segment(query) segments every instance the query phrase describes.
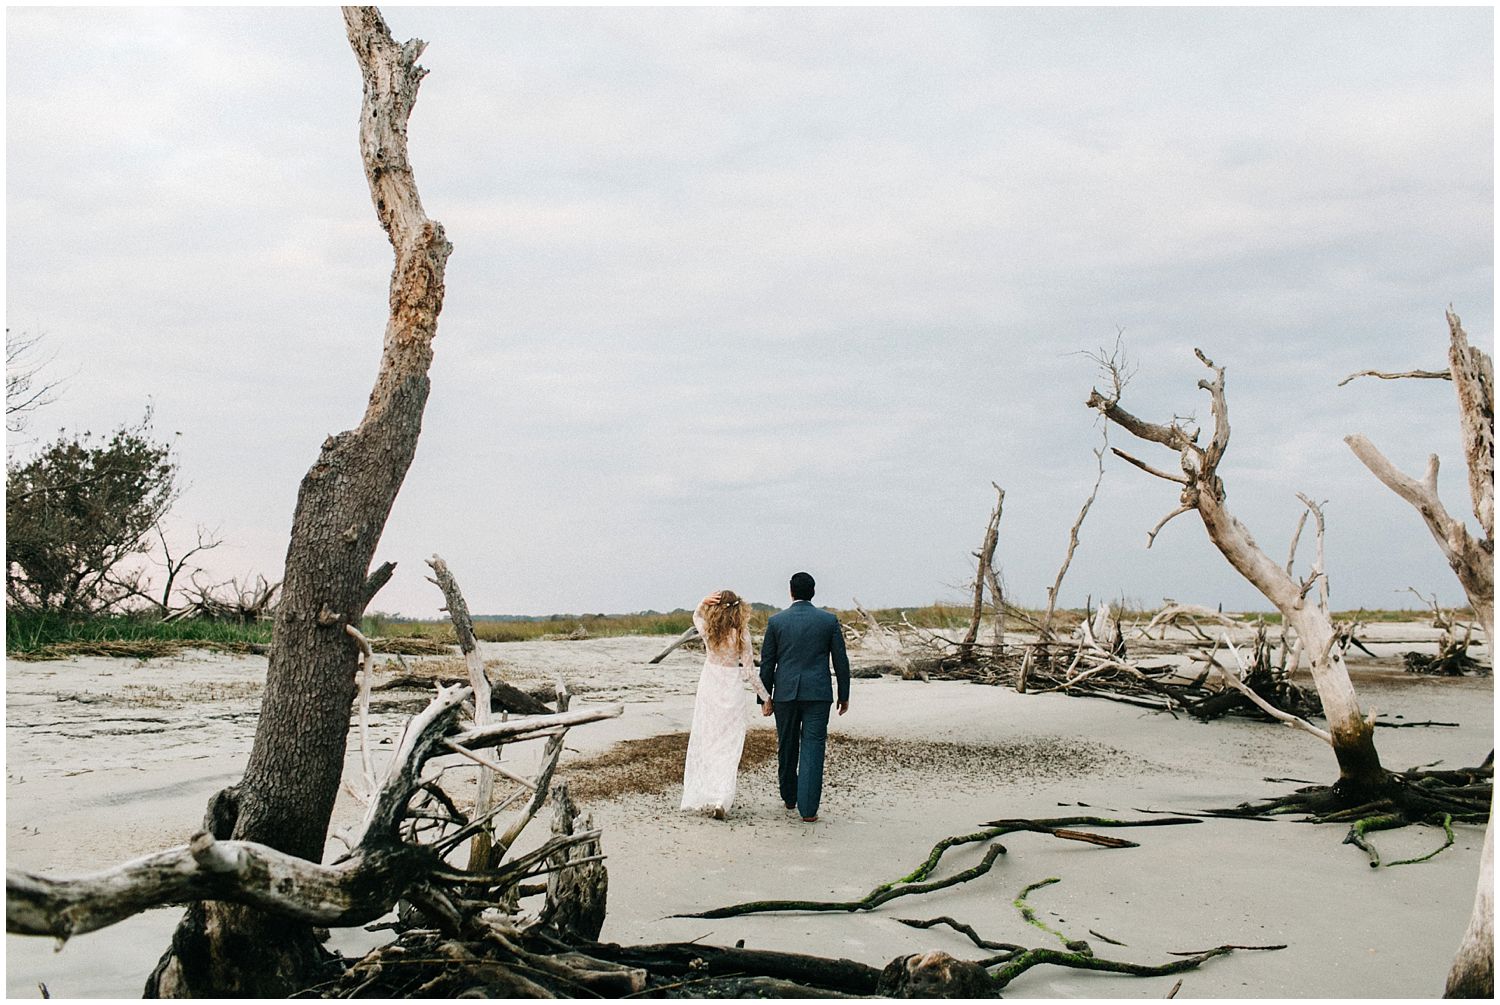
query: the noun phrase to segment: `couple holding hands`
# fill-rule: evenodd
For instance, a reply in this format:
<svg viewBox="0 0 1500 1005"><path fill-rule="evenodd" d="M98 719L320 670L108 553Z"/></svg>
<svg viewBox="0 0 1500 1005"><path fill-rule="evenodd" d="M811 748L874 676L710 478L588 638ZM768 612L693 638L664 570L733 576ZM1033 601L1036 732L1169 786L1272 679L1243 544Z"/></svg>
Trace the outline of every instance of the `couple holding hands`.
<svg viewBox="0 0 1500 1005"><path fill-rule="evenodd" d="M842 632L836 616L811 604L816 585L811 575L799 571L790 580L791 605L770 618L763 638L760 668L757 676L749 627L749 603L731 591L722 590L703 599L693 614L693 623L705 642L706 658L698 686L685 765L681 809L705 811L717 819L725 819L736 792L738 769L746 731L745 685L752 685L764 716L775 716L778 741L778 779L782 803L807 823L817 822L828 724L834 697L829 668L836 677L838 714L847 712L851 674Z"/></svg>

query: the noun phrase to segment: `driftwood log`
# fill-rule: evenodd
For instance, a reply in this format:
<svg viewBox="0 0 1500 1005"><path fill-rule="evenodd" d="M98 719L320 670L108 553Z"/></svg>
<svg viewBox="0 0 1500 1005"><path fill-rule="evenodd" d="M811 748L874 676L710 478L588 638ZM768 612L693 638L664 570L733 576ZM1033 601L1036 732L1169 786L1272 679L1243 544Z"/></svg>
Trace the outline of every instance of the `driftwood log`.
<svg viewBox="0 0 1500 1005"><path fill-rule="evenodd" d="M647 664L658 664L668 655L676 649L698 637L697 627L690 627L649 660Z"/></svg>
<svg viewBox="0 0 1500 1005"><path fill-rule="evenodd" d="M522 739L556 738L574 726L620 715L622 708L616 705L476 726L460 723L460 710L473 693L462 687L443 689L407 727L347 854L325 866L255 842L217 839L209 829L198 832L188 844L140 858L101 873L69 879L57 879L12 869L7 872L7 931L64 938L110 925L149 908L193 899L249 905L311 925L348 926L375 920L405 895L430 910L439 923L458 918L456 904L472 890L512 885L557 867L550 859L563 849L597 839L598 832L559 835L533 851L491 870L467 872L449 866L442 856L487 822L455 811L440 822L448 826L430 840L417 842L406 828L414 799L434 784L424 769L432 761L460 750L469 755Z"/></svg>

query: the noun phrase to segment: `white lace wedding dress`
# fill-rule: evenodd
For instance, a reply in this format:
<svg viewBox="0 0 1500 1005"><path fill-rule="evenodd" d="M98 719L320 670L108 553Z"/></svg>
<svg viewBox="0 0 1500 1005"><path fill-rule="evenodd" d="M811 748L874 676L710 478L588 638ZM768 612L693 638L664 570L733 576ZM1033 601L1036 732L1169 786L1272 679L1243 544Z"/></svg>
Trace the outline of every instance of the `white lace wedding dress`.
<svg viewBox="0 0 1500 1005"><path fill-rule="evenodd" d="M701 606L693 615L694 624L705 639L707 653L697 690L683 779L682 810L721 810L727 814L736 793L737 776L748 720L754 707L749 700L746 685L752 686L756 695L763 703L766 695L754 667L753 650L748 629L743 629L736 645L716 649L707 645Z"/></svg>

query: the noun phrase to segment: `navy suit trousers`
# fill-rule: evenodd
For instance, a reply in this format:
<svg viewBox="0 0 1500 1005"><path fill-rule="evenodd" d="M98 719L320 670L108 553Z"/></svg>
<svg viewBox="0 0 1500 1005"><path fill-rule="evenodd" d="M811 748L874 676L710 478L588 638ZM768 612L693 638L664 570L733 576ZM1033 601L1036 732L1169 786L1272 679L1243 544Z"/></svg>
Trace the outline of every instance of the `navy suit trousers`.
<svg viewBox="0 0 1500 1005"><path fill-rule="evenodd" d="M817 816L820 803L828 726L832 702L827 700L792 700L773 702L778 736L778 780L783 804L796 806L801 816L807 818Z"/></svg>

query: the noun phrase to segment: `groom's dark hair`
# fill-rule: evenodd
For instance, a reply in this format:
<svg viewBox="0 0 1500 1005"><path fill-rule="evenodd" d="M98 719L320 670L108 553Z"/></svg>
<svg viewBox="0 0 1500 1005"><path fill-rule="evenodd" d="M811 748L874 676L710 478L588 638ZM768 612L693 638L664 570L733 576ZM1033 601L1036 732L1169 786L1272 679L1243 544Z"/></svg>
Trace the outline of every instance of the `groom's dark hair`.
<svg viewBox="0 0 1500 1005"><path fill-rule="evenodd" d="M798 572L790 578L790 592L793 599L811 601L815 592L815 582L812 576L805 572Z"/></svg>

